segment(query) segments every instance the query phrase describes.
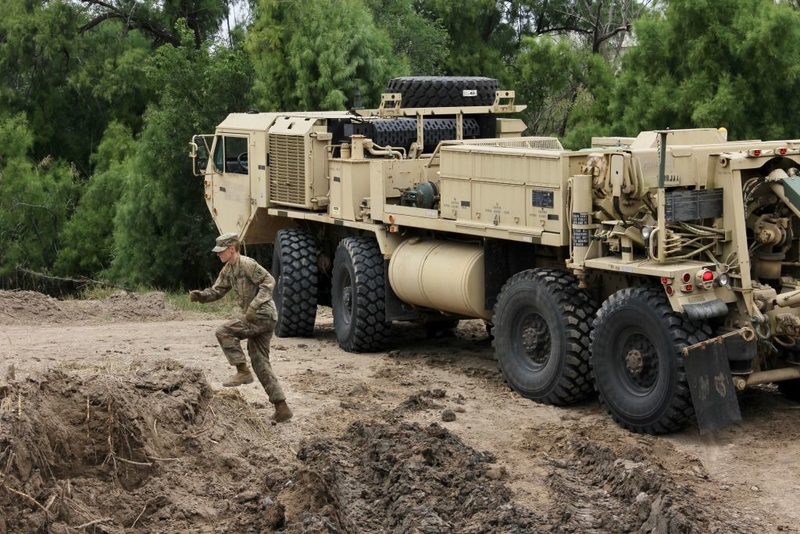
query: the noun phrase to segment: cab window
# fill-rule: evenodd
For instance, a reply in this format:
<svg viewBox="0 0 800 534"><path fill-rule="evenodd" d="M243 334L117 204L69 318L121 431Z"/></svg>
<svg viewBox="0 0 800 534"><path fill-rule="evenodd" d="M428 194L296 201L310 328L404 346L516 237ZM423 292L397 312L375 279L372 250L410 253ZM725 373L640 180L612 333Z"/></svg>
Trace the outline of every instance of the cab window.
<svg viewBox="0 0 800 534"><path fill-rule="evenodd" d="M214 156L214 163L217 169L225 173L248 174L248 139L245 137L227 136L218 136Z"/></svg>

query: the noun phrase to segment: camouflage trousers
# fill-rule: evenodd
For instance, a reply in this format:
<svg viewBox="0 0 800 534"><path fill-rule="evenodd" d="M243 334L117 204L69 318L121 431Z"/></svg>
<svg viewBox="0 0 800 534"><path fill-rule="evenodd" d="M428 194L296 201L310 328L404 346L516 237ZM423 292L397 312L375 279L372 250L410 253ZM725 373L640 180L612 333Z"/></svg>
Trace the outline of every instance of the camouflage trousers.
<svg viewBox="0 0 800 534"><path fill-rule="evenodd" d="M241 339L247 339L247 349L253 370L268 396L269 400L273 404L285 400L286 397L271 366L269 359L270 343L276 322L270 321L251 323L241 319L235 319L226 322L217 328L215 333L219 343L230 365L235 366L246 363L246 359L240 343Z"/></svg>

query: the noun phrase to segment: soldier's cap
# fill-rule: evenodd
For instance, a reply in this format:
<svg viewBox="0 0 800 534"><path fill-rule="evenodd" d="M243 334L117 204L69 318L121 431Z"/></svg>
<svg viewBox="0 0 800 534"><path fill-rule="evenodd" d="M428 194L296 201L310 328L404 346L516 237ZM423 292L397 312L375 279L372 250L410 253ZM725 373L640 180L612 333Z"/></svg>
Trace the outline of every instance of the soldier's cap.
<svg viewBox="0 0 800 534"><path fill-rule="evenodd" d="M221 252L225 250L230 246L238 246L239 242L237 233L232 232L221 235L216 238L216 246L212 250L212 252L217 253Z"/></svg>

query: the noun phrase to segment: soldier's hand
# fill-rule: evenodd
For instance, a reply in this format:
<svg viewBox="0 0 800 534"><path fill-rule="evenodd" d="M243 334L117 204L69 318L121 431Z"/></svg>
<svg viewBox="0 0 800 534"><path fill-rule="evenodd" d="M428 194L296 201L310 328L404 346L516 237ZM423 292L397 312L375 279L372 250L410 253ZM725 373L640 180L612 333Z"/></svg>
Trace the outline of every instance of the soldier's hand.
<svg viewBox="0 0 800 534"><path fill-rule="evenodd" d="M256 310L251 307L248 307L245 317L246 321L252 323L257 321L257 314Z"/></svg>
<svg viewBox="0 0 800 534"><path fill-rule="evenodd" d="M202 300L202 292L198 290L193 290L189 292L189 300L192 302L201 302Z"/></svg>

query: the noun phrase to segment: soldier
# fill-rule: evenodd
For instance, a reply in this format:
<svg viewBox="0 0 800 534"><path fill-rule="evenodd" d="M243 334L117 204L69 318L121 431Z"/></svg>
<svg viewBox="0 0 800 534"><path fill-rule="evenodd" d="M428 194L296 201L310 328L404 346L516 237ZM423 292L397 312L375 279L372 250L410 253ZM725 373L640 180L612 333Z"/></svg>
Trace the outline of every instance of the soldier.
<svg viewBox="0 0 800 534"><path fill-rule="evenodd" d="M216 238L216 246L212 249L224 264L213 286L203 290L192 290L189 294L190 301L203 303L219 300L232 288L238 297L238 303L245 315L238 319L230 320L218 327L215 333L221 347L230 364L236 367L237 373L222 383L223 387L234 387L253 382L253 375L247 365L245 356L240 344L240 339L247 339L247 349L253 369L275 409L272 420L279 423L290 419L293 415L287 404L285 395L271 367L269 360L269 346L277 318L277 310L272 297L275 281L268 271L254 260L239 253L239 241L236 233L226 233Z"/></svg>

